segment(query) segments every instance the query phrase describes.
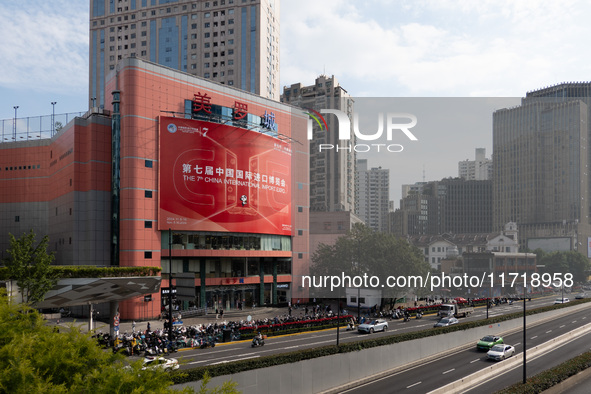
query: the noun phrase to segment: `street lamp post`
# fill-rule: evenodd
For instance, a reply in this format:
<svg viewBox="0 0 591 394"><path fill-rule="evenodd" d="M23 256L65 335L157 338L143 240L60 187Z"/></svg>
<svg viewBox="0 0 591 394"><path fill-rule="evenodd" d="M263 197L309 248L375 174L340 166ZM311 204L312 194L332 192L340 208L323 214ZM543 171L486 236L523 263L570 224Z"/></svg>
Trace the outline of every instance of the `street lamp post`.
<svg viewBox="0 0 591 394"><path fill-rule="evenodd" d="M52 120L51 135L53 136L55 133L55 105L58 102L54 101L52 103L51 101L52 109Z"/></svg>
<svg viewBox="0 0 591 394"><path fill-rule="evenodd" d="M523 371L522 384L526 384L527 379L526 364L526 307L526 302L527 290L526 286L527 282L527 276L528 258L528 254L526 251L525 256L525 268L524 270L525 274L523 286Z"/></svg>
<svg viewBox="0 0 591 394"><path fill-rule="evenodd" d="M172 309L172 252L171 254L172 248L172 232L170 227L169 230L169 290L168 297L169 315L169 325L168 329L169 335L169 342L173 340L172 334L173 332L172 325L173 320Z"/></svg>
<svg viewBox="0 0 591 394"><path fill-rule="evenodd" d="M13 132L13 138L16 142L17 126L17 110L19 107L20 106L15 106L13 107L15 112L13 126L14 131Z"/></svg>
<svg viewBox="0 0 591 394"><path fill-rule="evenodd" d="M336 343L337 347L339 346L340 342L340 303L341 297L340 292L340 288L338 289L337 304L337 338Z"/></svg>

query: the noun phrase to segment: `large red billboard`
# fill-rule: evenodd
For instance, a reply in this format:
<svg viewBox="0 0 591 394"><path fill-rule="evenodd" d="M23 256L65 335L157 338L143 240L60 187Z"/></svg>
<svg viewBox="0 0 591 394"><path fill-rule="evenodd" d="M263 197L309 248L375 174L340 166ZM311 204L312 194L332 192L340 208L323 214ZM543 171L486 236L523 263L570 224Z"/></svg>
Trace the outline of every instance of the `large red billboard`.
<svg viewBox="0 0 591 394"><path fill-rule="evenodd" d="M228 125L182 118L160 117L159 203L159 230L171 228L176 230L238 232L291 235L291 179L290 175L291 155L291 145L269 135Z"/></svg>

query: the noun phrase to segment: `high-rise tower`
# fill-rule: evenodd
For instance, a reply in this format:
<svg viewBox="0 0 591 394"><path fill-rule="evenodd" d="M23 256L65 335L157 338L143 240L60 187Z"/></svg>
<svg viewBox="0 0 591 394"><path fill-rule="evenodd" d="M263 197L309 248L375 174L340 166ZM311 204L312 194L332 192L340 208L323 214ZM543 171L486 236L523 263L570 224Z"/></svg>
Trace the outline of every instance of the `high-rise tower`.
<svg viewBox="0 0 591 394"><path fill-rule="evenodd" d="M92 107L103 107L111 98L103 93L108 72L114 70L121 58L134 57L145 59L168 67L235 87L270 99L279 100L279 28L280 0L219 0L215 1L173 0L90 0L89 100Z"/></svg>
<svg viewBox="0 0 591 394"><path fill-rule="evenodd" d="M324 144L341 147L348 144L339 140L338 122L335 115L327 115L325 118L329 132L313 124L313 137L310 143L310 210L318 212L355 211L355 199L356 153L353 149L340 151L336 149L320 150L320 145ZM352 118L353 106L353 99L340 85L334 76L330 77L321 74L316 80L314 85L302 86L301 82L284 88L280 101L307 109L319 111L323 109L334 109L342 111ZM351 137L350 144L354 144L355 138L353 131L349 130Z"/></svg>

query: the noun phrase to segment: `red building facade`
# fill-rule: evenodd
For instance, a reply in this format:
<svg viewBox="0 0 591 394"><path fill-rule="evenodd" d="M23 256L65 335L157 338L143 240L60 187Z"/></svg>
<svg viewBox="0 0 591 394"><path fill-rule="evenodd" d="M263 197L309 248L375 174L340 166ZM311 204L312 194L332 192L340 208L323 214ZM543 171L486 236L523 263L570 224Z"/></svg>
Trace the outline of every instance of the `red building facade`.
<svg viewBox="0 0 591 394"><path fill-rule="evenodd" d="M40 235L48 234L58 264L77 264L162 267L162 293L126 301L119 305L123 319L151 318L159 314L164 304L161 295L168 293L171 270L176 303L182 308L193 306L227 310L241 306L279 304L292 299L306 299L305 289L299 287L296 278L308 273L309 152L306 137L307 117L298 109L229 87L137 59L130 58L122 61L109 76L105 91L112 94L112 103L106 109L71 122L51 139L2 145L0 202L10 213L3 215L3 228L16 234L32 228ZM36 211L37 219L27 213L17 227L10 220L14 215ZM17 161L37 169L4 171L4 167L18 167Z"/></svg>

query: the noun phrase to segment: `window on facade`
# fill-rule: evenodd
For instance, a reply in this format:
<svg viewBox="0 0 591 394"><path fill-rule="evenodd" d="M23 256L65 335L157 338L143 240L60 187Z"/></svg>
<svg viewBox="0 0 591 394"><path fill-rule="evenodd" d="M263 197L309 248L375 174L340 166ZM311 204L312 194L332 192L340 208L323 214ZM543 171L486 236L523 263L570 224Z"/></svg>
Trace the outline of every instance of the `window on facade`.
<svg viewBox="0 0 591 394"><path fill-rule="evenodd" d="M145 198L152 198L152 191L150 190L145 190Z"/></svg>
<svg viewBox="0 0 591 394"><path fill-rule="evenodd" d="M145 251L144 254L144 258L147 259L152 259L152 252L150 251Z"/></svg>
<svg viewBox="0 0 591 394"><path fill-rule="evenodd" d="M148 168L152 168L153 166L153 162L150 160L145 160L145 167Z"/></svg>
<svg viewBox="0 0 591 394"><path fill-rule="evenodd" d="M152 221L145 221L144 223L144 227L150 229L148 228L152 228Z"/></svg>

